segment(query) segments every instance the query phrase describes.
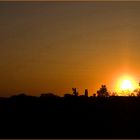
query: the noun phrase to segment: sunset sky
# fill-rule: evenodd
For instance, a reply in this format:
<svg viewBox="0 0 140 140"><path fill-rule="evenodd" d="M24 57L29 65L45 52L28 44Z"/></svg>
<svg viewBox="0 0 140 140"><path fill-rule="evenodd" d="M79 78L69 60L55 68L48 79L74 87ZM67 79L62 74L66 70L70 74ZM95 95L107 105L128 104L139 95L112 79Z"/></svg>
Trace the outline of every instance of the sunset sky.
<svg viewBox="0 0 140 140"><path fill-rule="evenodd" d="M106 84L109 91L115 91L115 87L118 79L125 75L133 77L137 83L140 79L140 2L0 2L0 96L7 96L23 92L33 95L40 95L40 93L52 92L61 95L72 92L71 88L76 87L79 93L84 93L84 89L88 88L91 95L100 88L101 84Z"/></svg>

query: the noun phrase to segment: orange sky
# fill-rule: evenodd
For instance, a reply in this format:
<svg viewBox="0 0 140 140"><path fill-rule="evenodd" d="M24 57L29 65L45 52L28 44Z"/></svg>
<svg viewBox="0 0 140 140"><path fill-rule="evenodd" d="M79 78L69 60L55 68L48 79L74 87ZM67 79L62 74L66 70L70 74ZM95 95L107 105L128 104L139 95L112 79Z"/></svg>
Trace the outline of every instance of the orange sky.
<svg viewBox="0 0 140 140"><path fill-rule="evenodd" d="M52 92L61 95L72 92L71 88L76 87L81 94L83 93L85 88L88 88L91 94L97 91L102 84L106 84L110 91L114 90L117 79L121 76L127 74L138 80L140 79L139 68L140 70L140 58L139 54L140 50L140 2L0 2L0 67L0 96L7 96L22 92L34 95L38 95L43 92Z"/></svg>

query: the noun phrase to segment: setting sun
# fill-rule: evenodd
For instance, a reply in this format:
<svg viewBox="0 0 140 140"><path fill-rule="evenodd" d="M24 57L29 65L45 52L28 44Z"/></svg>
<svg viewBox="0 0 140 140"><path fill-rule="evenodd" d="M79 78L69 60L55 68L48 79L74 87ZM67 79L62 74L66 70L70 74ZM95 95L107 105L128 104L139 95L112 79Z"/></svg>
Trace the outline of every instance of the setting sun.
<svg viewBox="0 0 140 140"><path fill-rule="evenodd" d="M124 90L132 90L133 88L132 84L130 80L123 80L121 85L121 89Z"/></svg>
<svg viewBox="0 0 140 140"><path fill-rule="evenodd" d="M138 86L137 80L133 77L127 75L125 76L121 76L118 80L116 86L116 90L118 94L118 95L123 96L127 96L128 95L135 90Z"/></svg>

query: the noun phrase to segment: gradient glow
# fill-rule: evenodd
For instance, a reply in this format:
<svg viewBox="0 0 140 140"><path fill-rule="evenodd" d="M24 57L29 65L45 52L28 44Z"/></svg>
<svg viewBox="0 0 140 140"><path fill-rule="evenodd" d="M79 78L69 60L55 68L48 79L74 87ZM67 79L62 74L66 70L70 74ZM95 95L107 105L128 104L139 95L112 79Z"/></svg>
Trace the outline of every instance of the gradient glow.
<svg viewBox="0 0 140 140"><path fill-rule="evenodd" d="M71 88L75 86L80 94L84 93L84 89L88 89L91 95L99 89L102 84L106 84L109 91L114 91L116 86L117 79L122 75L127 73L129 75L137 78L133 81L137 82L140 77L140 54L139 56L140 48L140 2L97 2L80 2L75 2L0 2L0 20L1 18L0 27L0 96L7 96L22 92L28 93L34 95L38 95L43 92L53 92L60 95L72 92Z"/></svg>
<svg viewBox="0 0 140 140"><path fill-rule="evenodd" d="M138 82L137 79L129 75L124 75L120 77L120 79L119 77L117 81L115 90L118 92L118 95L123 96L127 96L131 94L134 90L138 88L139 84L138 86Z"/></svg>

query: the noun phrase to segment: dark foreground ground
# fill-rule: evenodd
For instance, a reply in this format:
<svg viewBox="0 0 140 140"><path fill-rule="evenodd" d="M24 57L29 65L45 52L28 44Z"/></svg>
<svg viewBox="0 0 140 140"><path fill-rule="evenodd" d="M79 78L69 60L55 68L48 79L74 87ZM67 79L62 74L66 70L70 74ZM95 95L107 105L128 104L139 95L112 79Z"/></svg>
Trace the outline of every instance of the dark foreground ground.
<svg viewBox="0 0 140 140"><path fill-rule="evenodd" d="M57 97L53 96L47 97L31 97L22 95L20 96L16 96L9 98L0 98L0 138L61 138L81 138L79 139L86 138L140 138L140 97L108 97L104 98L94 97L76 97L72 96L68 97Z"/></svg>

